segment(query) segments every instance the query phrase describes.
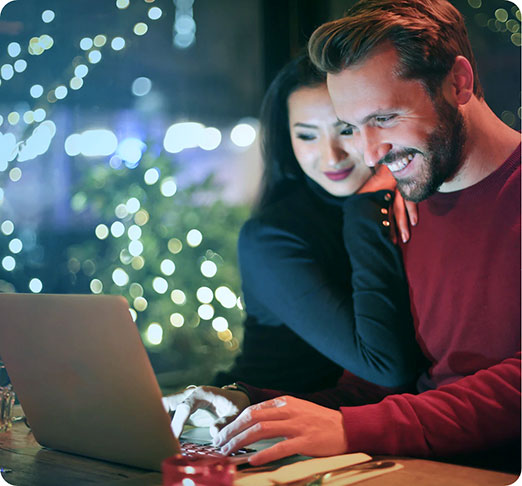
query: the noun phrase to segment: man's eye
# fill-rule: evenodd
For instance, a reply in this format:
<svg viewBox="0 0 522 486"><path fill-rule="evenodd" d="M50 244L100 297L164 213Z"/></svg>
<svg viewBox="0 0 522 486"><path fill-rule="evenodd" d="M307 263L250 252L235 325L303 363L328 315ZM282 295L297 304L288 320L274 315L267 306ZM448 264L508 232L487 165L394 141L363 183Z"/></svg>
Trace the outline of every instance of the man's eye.
<svg viewBox="0 0 522 486"><path fill-rule="evenodd" d="M341 132L341 135L345 136L349 136L353 135L354 131L353 127L352 127L346 126L348 127L344 127Z"/></svg>
<svg viewBox="0 0 522 486"><path fill-rule="evenodd" d="M380 124L383 124L391 121L395 119L397 115L393 114L389 115L387 115L377 116L375 119L376 122Z"/></svg>

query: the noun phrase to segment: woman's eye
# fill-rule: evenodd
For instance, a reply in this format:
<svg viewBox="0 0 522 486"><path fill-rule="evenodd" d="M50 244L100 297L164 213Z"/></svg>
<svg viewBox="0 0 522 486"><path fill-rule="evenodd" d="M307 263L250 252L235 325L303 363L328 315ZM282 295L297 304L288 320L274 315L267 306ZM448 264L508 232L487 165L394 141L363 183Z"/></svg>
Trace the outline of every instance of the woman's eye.
<svg viewBox="0 0 522 486"><path fill-rule="evenodd" d="M354 132L353 127L346 127L341 130L341 135L345 136L349 136L353 135Z"/></svg>
<svg viewBox="0 0 522 486"><path fill-rule="evenodd" d="M316 136L311 134L300 133L295 136L298 138L298 139L306 141L311 141L316 139Z"/></svg>

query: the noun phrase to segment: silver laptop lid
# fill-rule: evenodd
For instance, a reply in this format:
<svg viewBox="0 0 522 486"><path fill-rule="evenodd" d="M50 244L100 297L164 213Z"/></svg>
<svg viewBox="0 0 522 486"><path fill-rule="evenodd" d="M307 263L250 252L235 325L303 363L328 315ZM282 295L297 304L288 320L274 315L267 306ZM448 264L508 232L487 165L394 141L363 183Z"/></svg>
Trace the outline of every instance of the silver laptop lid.
<svg viewBox="0 0 522 486"><path fill-rule="evenodd" d="M159 470L163 459L179 451L179 444L171 430L169 417L162 405L161 392L125 298L116 296L81 295L0 294L0 353L36 439L42 445L59 450L143 468Z"/></svg>

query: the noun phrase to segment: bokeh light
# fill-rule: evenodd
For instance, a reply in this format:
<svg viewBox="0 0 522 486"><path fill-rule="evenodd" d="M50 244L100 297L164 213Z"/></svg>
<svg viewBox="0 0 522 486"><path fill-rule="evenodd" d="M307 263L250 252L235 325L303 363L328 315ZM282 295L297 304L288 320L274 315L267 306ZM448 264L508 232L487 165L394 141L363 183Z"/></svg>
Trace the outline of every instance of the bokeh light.
<svg viewBox="0 0 522 486"><path fill-rule="evenodd" d="M159 179L160 175L160 171L156 168L150 168L145 172L144 176L144 180L147 185L152 185L156 183Z"/></svg>
<svg viewBox="0 0 522 486"><path fill-rule="evenodd" d="M27 67L27 63L24 59L20 59L14 62L14 69L17 73L21 73L24 72Z"/></svg>
<svg viewBox="0 0 522 486"><path fill-rule="evenodd" d="M160 18L161 18L163 12L162 11L159 7L153 7L149 9L148 13L148 17L152 20L157 20Z"/></svg>
<svg viewBox="0 0 522 486"><path fill-rule="evenodd" d="M176 254L180 253L181 252L183 247L182 243L179 239L175 238L171 238L168 242L168 248L171 253Z"/></svg>
<svg viewBox="0 0 522 486"><path fill-rule="evenodd" d="M175 264L172 260L168 259L165 259L161 262L160 267L161 271L164 275L168 276L172 275L175 271L176 267L175 268Z"/></svg>
<svg viewBox="0 0 522 486"><path fill-rule="evenodd" d="M197 288L196 296L197 300L201 303L209 304L213 300L214 296L214 295L212 291L209 287L203 287Z"/></svg>
<svg viewBox="0 0 522 486"><path fill-rule="evenodd" d="M88 66L84 64L80 64L76 66L74 70L74 75L79 78L83 78L84 77L88 74L89 70Z"/></svg>
<svg viewBox="0 0 522 486"><path fill-rule="evenodd" d="M211 261L207 260L207 261L202 262L200 269L203 276L208 277L206 278L211 278L215 276L217 272L217 267L215 263Z"/></svg>
<svg viewBox="0 0 522 486"><path fill-rule="evenodd" d="M109 235L109 228L104 224L98 224L95 229L95 234L98 239L102 240L106 239Z"/></svg>
<svg viewBox="0 0 522 486"><path fill-rule="evenodd" d="M91 64L95 64L101 61L102 56L101 52L98 50L91 50L88 55L88 59Z"/></svg>
<svg viewBox="0 0 522 486"><path fill-rule="evenodd" d="M216 289L215 294L216 298L221 305L226 308L234 308L237 304L237 298L235 294L232 290L225 286L221 286Z"/></svg>
<svg viewBox="0 0 522 486"><path fill-rule="evenodd" d="M92 48L93 46L93 41L91 38L85 37L80 40L80 48L85 51L86 51Z"/></svg>
<svg viewBox="0 0 522 486"><path fill-rule="evenodd" d="M121 141L118 146L117 150L117 154L122 160L126 162L126 166L130 168L134 168L138 164L142 157L142 155L146 148L146 146L139 138L130 137Z"/></svg>
<svg viewBox="0 0 522 486"><path fill-rule="evenodd" d="M125 205L128 212L128 213L133 214L135 213L139 210L141 206L140 202L137 198L133 197L131 197L126 203ZM141 235L141 229L137 228L140 232Z"/></svg>
<svg viewBox="0 0 522 486"><path fill-rule="evenodd" d="M168 288L168 282L162 277L155 277L152 284L153 288L156 292L160 294L164 294L167 292Z"/></svg>
<svg viewBox="0 0 522 486"><path fill-rule="evenodd" d="M220 144L222 140L222 136L220 131L216 128L212 127L207 127L202 131L200 139L198 143L199 147L205 150L210 151L216 149Z"/></svg>
<svg viewBox="0 0 522 486"><path fill-rule="evenodd" d="M202 241L203 237L202 233L198 230L196 229L192 229L187 233L186 240L188 244L188 245L192 247L196 247L200 245Z"/></svg>
<svg viewBox="0 0 522 486"><path fill-rule="evenodd" d="M14 70L12 65L10 64L5 64L1 66L0 71L0 76L5 80L10 80L14 75Z"/></svg>
<svg viewBox="0 0 522 486"><path fill-rule="evenodd" d="M255 141L256 137L256 131L254 127L250 124L246 123L238 123L232 130L230 136L231 139L234 144L239 147L247 147L251 145Z"/></svg>
<svg viewBox="0 0 522 486"><path fill-rule="evenodd" d="M70 80L69 84L70 88L74 90L79 90L83 85L83 79L78 77L74 77Z"/></svg>
<svg viewBox="0 0 522 486"><path fill-rule="evenodd" d="M133 31L136 35L141 36L146 34L148 30L148 25L142 22L140 22L134 25Z"/></svg>
<svg viewBox="0 0 522 486"><path fill-rule="evenodd" d="M63 99L67 96L68 92L67 88L65 86L61 85L55 89L55 95L57 99Z"/></svg>
<svg viewBox="0 0 522 486"><path fill-rule="evenodd" d="M212 322L212 326L215 331L219 332L223 332L227 330L228 328L228 321L223 317L216 317Z"/></svg>
<svg viewBox="0 0 522 486"><path fill-rule="evenodd" d="M180 289L176 289L171 292L170 296L172 301L173 302L178 305L182 305L186 303L186 297L185 293L181 290Z"/></svg>
<svg viewBox="0 0 522 486"><path fill-rule="evenodd" d="M118 238L122 236L125 232L125 226L120 221L116 221L111 225L110 230L113 237Z"/></svg>
<svg viewBox="0 0 522 486"><path fill-rule="evenodd" d="M214 314L214 308L209 304L203 304L198 307L198 311L197 311L200 318L204 320L209 320L213 318Z"/></svg>
<svg viewBox="0 0 522 486"><path fill-rule="evenodd" d="M129 292L130 296L134 298L138 297L142 297L144 292L143 287L138 283L134 282L130 285L129 290Z"/></svg>
<svg viewBox="0 0 522 486"><path fill-rule="evenodd" d="M98 48L102 47L106 44L107 40L106 36L101 34L94 36L93 42L94 46L98 47Z"/></svg>
<svg viewBox="0 0 522 486"><path fill-rule="evenodd" d="M9 220L4 220L0 226L0 229L4 235L8 236L12 234L14 231L14 226L13 222Z"/></svg>
<svg viewBox="0 0 522 486"><path fill-rule="evenodd" d="M18 56L21 52L21 47L19 43L15 42L12 42L8 45L7 50L9 56L13 57L13 58Z"/></svg>
<svg viewBox="0 0 522 486"><path fill-rule="evenodd" d="M152 87L152 83L150 79L146 77L138 77L133 81L131 89L134 95L139 97L147 95L150 91Z"/></svg>
<svg viewBox="0 0 522 486"><path fill-rule="evenodd" d="M7 256L2 259L2 267L7 271L13 271L16 266L16 260L11 256Z"/></svg>
<svg viewBox="0 0 522 486"><path fill-rule="evenodd" d="M90 289L92 293L96 294L100 294L103 290L103 283L98 279L92 279L90 283Z"/></svg>
<svg viewBox="0 0 522 486"><path fill-rule="evenodd" d="M54 11L50 10L46 10L42 12L42 20L44 23L48 23L52 22L55 18L55 14Z"/></svg>
<svg viewBox="0 0 522 486"><path fill-rule="evenodd" d="M118 204L115 209L114 211L116 216L121 219L124 219L128 214L128 212L127 208L125 204Z"/></svg>
<svg viewBox="0 0 522 486"><path fill-rule="evenodd" d="M37 278L32 278L29 282L29 289L34 293L39 293L41 292L43 288L43 284L41 280Z"/></svg>
<svg viewBox="0 0 522 486"><path fill-rule="evenodd" d="M103 129L95 129L91 130L87 130L80 134L73 134L68 137L65 142L65 151L70 156L75 156L80 154L91 157L108 156L115 152L118 146L118 141L115 134L112 131Z"/></svg>
<svg viewBox="0 0 522 486"><path fill-rule="evenodd" d="M141 296L137 296L133 301L133 305L136 310L140 312L142 312L146 310L148 306L148 302L145 298Z"/></svg>
<svg viewBox="0 0 522 486"><path fill-rule="evenodd" d="M126 42L125 42L124 38L120 37L115 37L111 42L111 48L116 51L118 51L122 50L125 46Z"/></svg>
<svg viewBox="0 0 522 486"><path fill-rule="evenodd" d="M43 90L44 91L42 86L38 84L34 84L30 89L30 95L34 98L38 98L43 94Z"/></svg>
<svg viewBox="0 0 522 486"><path fill-rule="evenodd" d="M183 326L184 322L184 318L182 314L178 313L172 313L170 317L170 323L171 323L173 327L179 328Z"/></svg>
<svg viewBox="0 0 522 486"><path fill-rule="evenodd" d="M115 284L121 287L122 287L128 284L129 278L128 274L123 269L118 267L113 271L112 275L112 279Z"/></svg>
<svg viewBox="0 0 522 486"><path fill-rule="evenodd" d="M22 172L20 168L16 167L9 171L9 176L10 180L14 182L18 182L21 178L22 176Z"/></svg>
<svg viewBox="0 0 522 486"><path fill-rule="evenodd" d="M177 186L175 181L173 177L169 177L167 178L166 178L162 181L160 190L163 196L166 197L172 197L177 191Z"/></svg>
<svg viewBox="0 0 522 486"><path fill-rule="evenodd" d="M203 133L205 128L203 124L195 122L182 122L171 125L166 132L163 143L165 150L170 153L178 153L185 149L190 148L198 147L201 141L204 137Z"/></svg>
<svg viewBox="0 0 522 486"><path fill-rule="evenodd" d="M137 257L141 255L144 249L142 242L137 240L134 240L129 243L128 250L131 256Z"/></svg>
<svg viewBox="0 0 522 486"><path fill-rule="evenodd" d="M21 240L17 238L15 238L10 241L8 246L11 253L16 254L20 253L21 252L23 248L23 244Z"/></svg>
<svg viewBox="0 0 522 486"><path fill-rule="evenodd" d="M148 326L146 336L147 334L147 339L149 343L154 345L158 345L162 342L163 338L163 329L160 324L156 323L152 323Z"/></svg>

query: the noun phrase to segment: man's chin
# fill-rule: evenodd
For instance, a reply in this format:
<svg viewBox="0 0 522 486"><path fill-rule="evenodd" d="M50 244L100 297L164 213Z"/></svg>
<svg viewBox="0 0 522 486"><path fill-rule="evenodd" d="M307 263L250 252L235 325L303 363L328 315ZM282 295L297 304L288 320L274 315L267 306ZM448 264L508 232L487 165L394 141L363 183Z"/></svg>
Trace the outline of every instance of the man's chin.
<svg viewBox="0 0 522 486"><path fill-rule="evenodd" d="M397 188L404 199L413 202L418 203L428 198L436 192L436 188L432 190L428 185L420 185L417 183L409 181L401 181L397 180Z"/></svg>

